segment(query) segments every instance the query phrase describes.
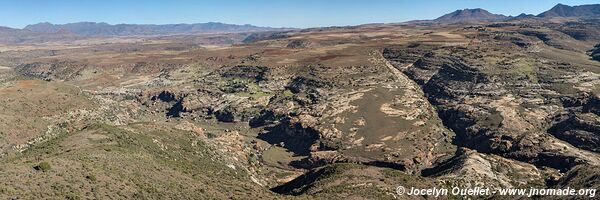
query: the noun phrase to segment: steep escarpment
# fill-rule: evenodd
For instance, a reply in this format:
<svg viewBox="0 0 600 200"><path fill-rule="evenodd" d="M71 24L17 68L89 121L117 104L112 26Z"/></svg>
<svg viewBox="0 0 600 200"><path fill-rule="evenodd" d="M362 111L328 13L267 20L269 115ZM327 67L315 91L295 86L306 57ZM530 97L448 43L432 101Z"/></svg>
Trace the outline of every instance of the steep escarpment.
<svg viewBox="0 0 600 200"><path fill-rule="evenodd" d="M479 151L533 164L537 166L546 166L566 171L581 163L598 164L598 156L585 150L594 150L589 147L595 145L595 127L597 115L589 111L584 120L582 115L578 117L567 117L554 120L561 110L568 111L561 103L561 97L571 96L573 91L560 89L562 84L582 84L581 79L566 81L564 76L557 77L560 70L570 73L582 73L580 69L555 67L529 59L518 50L514 53L502 52L503 57L498 60L494 50L486 50L465 48L430 47L423 51L417 51L409 46L384 49L384 56L411 78L421 85L430 102L437 108L439 117L444 121L444 125L456 133L455 144ZM529 36L531 33L520 33ZM489 38L498 42L497 38ZM499 40L503 43L511 41ZM515 49L523 48L515 45ZM549 129L554 135L548 134Z"/></svg>
<svg viewBox="0 0 600 200"><path fill-rule="evenodd" d="M560 179L556 184L555 188L576 187L582 187L597 188L600 184L598 178L597 178L600 173L596 167L587 165L582 165L575 168Z"/></svg>
<svg viewBox="0 0 600 200"><path fill-rule="evenodd" d="M592 59L598 61L600 61L600 44L596 44L598 45L595 45L593 49L592 49L590 54Z"/></svg>
<svg viewBox="0 0 600 200"><path fill-rule="evenodd" d="M420 177L412 177L391 169L353 164L336 164L314 169L303 175L283 185L273 188L272 191L283 194L292 195L302 198L308 197L311 198L346 198L369 199L402 199L408 197L395 195L394 188L389 187L389 185L409 185L421 188L440 186L433 179Z"/></svg>
<svg viewBox="0 0 600 200"><path fill-rule="evenodd" d="M555 136L560 139L566 141L575 146L588 150L597 152L599 151L598 146L600 142L600 135L598 135L600 132L599 120L598 116L590 113L585 114L572 114L565 116L559 118L557 123L547 131Z"/></svg>
<svg viewBox="0 0 600 200"><path fill-rule="evenodd" d="M557 30L568 35L577 40L592 42L597 42L600 38L600 26L598 23L598 19L586 19L588 20L583 20L579 22L570 22L558 24L554 24L550 25Z"/></svg>
<svg viewBox="0 0 600 200"><path fill-rule="evenodd" d="M600 99L596 96L585 93L581 93L570 97L563 98L563 104L567 109L566 113L558 116L554 119L553 126L548 129L548 132L552 134L558 138L568 142L573 145L584 149L597 152L599 151L598 146L600 137L599 132L600 134Z"/></svg>
<svg viewBox="0 0 600 200"><path fill-rule="evenodd" d="M479 185L494 188L505 188L529 186L544 187L547 181L556 179L559 175L554 170L546 169L538 169L536 166L526 163L504 158L496 155L480 153L476 151L464 148L460 148L457 152L455 156L431 168L422 171L423 176L446 181L454 186L463 187L467 187L470 185Z"/></svg>

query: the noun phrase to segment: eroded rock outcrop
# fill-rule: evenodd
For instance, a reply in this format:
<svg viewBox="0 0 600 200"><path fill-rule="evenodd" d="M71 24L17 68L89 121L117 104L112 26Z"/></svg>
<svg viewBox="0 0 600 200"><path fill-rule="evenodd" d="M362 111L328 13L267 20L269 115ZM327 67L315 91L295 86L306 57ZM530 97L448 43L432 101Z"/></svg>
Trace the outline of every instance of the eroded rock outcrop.
<svg viewBox="0 0 600 200"><path fill-rule="evenodd" d="M546 71L552 69L542 68L539 79L552 80L540 85L531 83L533 76L504 76L491 70L483 63L466 59L470 56L454 57L458 55L473 55L481 51L460 48L452 49L435 49L427 51L413 51L406 47L384 50L384 56L411 78L421 85L430 102L437 107L438 113L445 126L450 128L458 135L453 143L484 153L490 153L540 166L546 166L566 171L579 164L586 163L598 164L598 157L577 147L590 150L590 146L594 146L595 137L581 131L577 132L580 137L575 136L571 139L563 138L556 139L546 132L558 112L562 107L560 95L556 95L557 91L553 84L557 84L558 78L550 78L554 72ZM581 104L581 110L587 106L589 110L593 110L588 102L592 99L580 102L574 99L572 104ZM576 134L568 131L555 130L563 136ZM505 73L511 73L515 66L508 65ZM596 130L593 128L579 123L584 130ZM581 145L569 146L575 142L586 143L587 147ZM540 35L536 32L531 34L547 39L544 35ZM564 82L578 82L582 80L577 79ZM495 71L502 67L491 66ZM543 96L541 97L529 95L533 93ZM454 55L447 55L450 51ZM570 122L564 122L575 125Z"/></svg>

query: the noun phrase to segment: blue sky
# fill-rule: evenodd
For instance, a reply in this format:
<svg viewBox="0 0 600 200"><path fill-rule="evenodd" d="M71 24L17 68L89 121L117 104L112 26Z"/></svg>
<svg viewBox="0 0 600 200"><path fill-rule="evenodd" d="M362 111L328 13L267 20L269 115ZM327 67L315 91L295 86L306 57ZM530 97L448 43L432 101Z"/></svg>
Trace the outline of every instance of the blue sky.
<svg viewBox="0 0 600 200"><path fill-rule="evenodd" d="M419 19L432 19L446 13L465 8L482 8L494 13L509 15L517 15L521 13L537 14L549 9L557 3L573 5L600 3L600 0L450 0L336 0L187 0L152 0L148 1L134 0L0 0L0 26L21 28L28 24L43 22L59 23L58 24L83 21L106 22L112 24L123 23L152 24L218 22L278 27L296 27L301 28L340 25L352 25L381 22L400 22Z"/></svg>

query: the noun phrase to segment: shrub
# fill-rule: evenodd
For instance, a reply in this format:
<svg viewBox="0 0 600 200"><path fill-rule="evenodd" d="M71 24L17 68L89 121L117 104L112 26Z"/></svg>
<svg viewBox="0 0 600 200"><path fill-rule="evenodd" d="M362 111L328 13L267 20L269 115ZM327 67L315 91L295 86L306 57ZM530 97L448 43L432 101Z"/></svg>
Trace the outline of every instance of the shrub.
<svg viewBox="0 0 600 200"><path fill-rule="evenodd" d="M93 182L94 182L98 179L93 175L89 175L85 177L87 179Z"/></svg>
<svg viewBox="0 0 600 200"><path fill-rule="evenodd" d="M50 170L51 169L51 165L47 162L42 162L38 164L39 165L34 166L35 171L36 170L45 172Z"/></svg>

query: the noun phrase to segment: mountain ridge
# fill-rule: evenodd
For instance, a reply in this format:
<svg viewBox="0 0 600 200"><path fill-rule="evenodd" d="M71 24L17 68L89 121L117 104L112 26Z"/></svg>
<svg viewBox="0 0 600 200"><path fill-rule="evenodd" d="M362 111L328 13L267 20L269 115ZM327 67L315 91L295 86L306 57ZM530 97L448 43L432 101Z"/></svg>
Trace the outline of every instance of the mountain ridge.
<svg viewBox="0 0 600 200"><path fill-rule="evenodd" d="M126 23L112 24L104 22L88 22L84 21L64 24L56 24L44 22L28 25L22 29L16 30L26 30L37 33L69 33L81 36L109 36L164 35L211 33L228 33L251 32L293 30L296 28L290 28L286 27L276 28L265 26L257 26L249 24L240 25L217 22L195 23L159 24L130 24ZM433 20L416 20L403 23L462 23L485 22L492 22L512 20L529 19L547 20L553 18L589 18L600 17L600 4L590 4L571 6L559 3L548 10L536 15L523 13L517 16L508 16L501 14L495 14L481 8L468 8L456 10L450 13L445 14Z"/></svg>
<svg viewBox="0 0 600 200"><path fill-rule="evenodd" d="M417 20L406 22L404 23L439 23L443 24L462 23L493 22L517 20L530 19L546 21L559 18L570 19L600 18L600 4L590 4L571 6L559 3L548 10L536 15L532 14L522 13L516 16L507 16L505 15L492 13L482 8L472 8L460 9L443 15L433 20Z"/></svg>
<svg viewBox="0 0 600 200"><path fill-rule="evenodd" d="M457 10L453 12L443 15L433 20L434 22L445 23L449 23L472 22L479 22L500 21L508 18L509 17L499 14L493 14L486 10L481 8L470 9L466 8L468 9Z"/></svg>
<svg viewBox="0 0 600 200"><path fill-rule="evenodd" d="M539 14L537 17L600 17L600 4L588 4L584 5L570 6L563 4L559 3L549 10Z"/></svg>
<svg viewBox="0 0 600 200"><path fill-rule="evenodd" d="M277 28L256 26L248 24L241 25L216 22L199 23L187 24L183 23L177 24L163 24L159 25L155 24L114 24L114 25L103 22L81 22L62 24L53 24L48 22L44 22L25 26L27 27L22 29L38 33L57 33L63 31L83 36L120 36L143 35L162 35L179 34L202 33L227 33L250 32L285 30L288 30L292 28Z"/></svg>

